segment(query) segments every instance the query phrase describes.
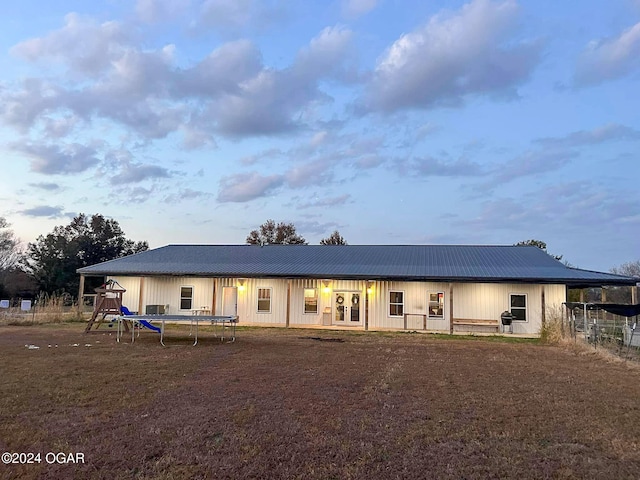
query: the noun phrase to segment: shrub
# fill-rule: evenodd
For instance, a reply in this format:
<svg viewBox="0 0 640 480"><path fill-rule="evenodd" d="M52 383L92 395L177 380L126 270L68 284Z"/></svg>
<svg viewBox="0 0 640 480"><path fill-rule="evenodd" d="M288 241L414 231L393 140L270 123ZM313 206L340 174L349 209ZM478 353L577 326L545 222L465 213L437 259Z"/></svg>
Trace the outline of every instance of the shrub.
<svg viewBox="0 0 640 480"><path fill-rule="evenodd" d="M564 317L564 311L562 306L547 307L545 314L545 321L542 326L540 332L540 338L543 343L552 344L559 344L568 334L568 328L566 328Z"/></svg>

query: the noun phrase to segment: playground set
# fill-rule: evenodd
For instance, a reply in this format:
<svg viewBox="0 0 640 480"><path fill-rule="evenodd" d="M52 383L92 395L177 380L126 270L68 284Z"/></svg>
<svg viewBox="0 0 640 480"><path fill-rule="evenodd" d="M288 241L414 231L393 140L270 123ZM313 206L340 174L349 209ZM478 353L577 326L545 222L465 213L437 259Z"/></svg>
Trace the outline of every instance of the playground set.
<svg viewBox="0 0 640 480"><path fill-rule="evenodd" d="M124 332L132 332L132 343L134 343L137 331L138 337L142 328L147 329L160 334L160 344L165 346L164 339L166 322L179 323L189 322L190 326L189 336L194 336L194 347L198 342L198 326L200 322L210 322L214 327L214 334L217 338L217 326L222 325L221 341L225 340L224 332L226 327L232 327L232 333L228 341L235 341L238 316L194 315L174 315L156 314L138 315L131 312L127 307L122 305L122 299L125 289L115 281L110 280L94 290L96 294L93 313L86 326L85 333L89 333L94 326L96 331L109 315L114 316L118 325L117 336L117 342L121 342ZM153 325L153 321L160 322L160 326Z"/></svg>

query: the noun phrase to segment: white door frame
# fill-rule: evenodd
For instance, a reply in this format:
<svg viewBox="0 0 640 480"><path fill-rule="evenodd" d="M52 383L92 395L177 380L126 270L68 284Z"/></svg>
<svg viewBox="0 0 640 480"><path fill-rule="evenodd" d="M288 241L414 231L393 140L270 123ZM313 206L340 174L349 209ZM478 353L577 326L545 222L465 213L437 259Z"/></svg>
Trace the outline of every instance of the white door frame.
<svg viewBox="0 0 640 480"><path fill-rule="evenodd" d="M237 310L238 288L234 286L222 286L222 316L237 316Z"/></svg>
<svg viewBox="0 0 640 480"><path fill-rule="evenodd" d="M362 326L363 324L364 308L362 304L363 295L360 290L352 290L341 289L332 291L332 325L343 326ZM353 321L351 320L354 296L357 296L358 317L358 321ZM343 321L337 320L340 307L344 307ZM338 304L338 295L342 296L343 300L343 304Z"/></svg>

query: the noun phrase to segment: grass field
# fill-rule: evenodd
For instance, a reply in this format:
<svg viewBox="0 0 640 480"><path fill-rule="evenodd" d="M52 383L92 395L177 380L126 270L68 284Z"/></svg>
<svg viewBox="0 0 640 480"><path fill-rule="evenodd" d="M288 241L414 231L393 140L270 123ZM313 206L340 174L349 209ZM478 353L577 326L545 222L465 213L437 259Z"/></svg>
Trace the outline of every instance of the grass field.
<svg viewBox="0 0 640 480"><path fill-rule="evenodd" d="M184 330L170 330L166 348L160 347L156 334L146 333L134 344L116 344L115 333L106 328L84 335L82 323L53 325L0 326L0 452L41 453L41 463L0 465L0 478L65 479L177 479L190 478L385 479L404 478L473 479L594 479L640 479L640 371L637 366L606 360L586 349L540 345L537 341L506 342L493 339L439 338L427 335L254 328L241 330L235 343L220 343L209 331L201 329L199 346L193 348ZM85 463L46 463L47 452L82 453Z"/></svg>

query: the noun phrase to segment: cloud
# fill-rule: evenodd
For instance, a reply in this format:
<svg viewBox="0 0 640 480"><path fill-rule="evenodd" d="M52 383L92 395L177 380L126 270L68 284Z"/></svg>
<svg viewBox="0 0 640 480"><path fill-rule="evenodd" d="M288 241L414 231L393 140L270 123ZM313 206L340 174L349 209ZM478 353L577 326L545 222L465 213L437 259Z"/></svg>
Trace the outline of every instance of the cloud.
<svg viewBox="0 0 640 480"><path fill-rule="evenodd" d="M62 188L59 184L50 182L41 182L39 183L30 183L29 186L33 188L39 189L51 192L53 192L61 190Z"/></svg>
<svg viewBox="0 0 640 480"><path fill-rule="evenodd" d="M131 38L128 31L121 23L112 21L99 24L89 17L79 15L75 13L69 13L65 18L65 26L43 37L30 39L18 44L11 49L11 53L32 62L43 61L55 61L67 64L75 71L91 77L98 77L106 70L110 68L111 62L119 57L124 44Z"/></svg>
<svg viewBox="0 0 640 480"><path fill-rule="evenodd" d="M276 175L264 176L252 171L251 173L241 173L223 177L220 181L220 188L218 193L217 200L221 202L245 202L270 194L284 183L284 179L282 175Z"/></svg>
<svg viewBox="0 0 640 480"><path fill-rule="evenodd" d="M322 158L307 162L297 163L283 174L265 175L255 172L241 173L224 177L220 182L220 188L217 199L222 202L245 202L273 194L276 189L285 186L289 188L296 189L325 184L332 180L334 163Z"/></svg>
<svg viewBox="0 0 640 480"><path fill-rule="evenodd" d="M182 189L176 193L168 195L164 198L164 202L171 204L178 203L187 200L192 200L205 199L213 196L208 192L199 191L188 188Z"/></svg>
<svg viewBox="0 0 640 480"><path fill-rule="evenodd" d="M263 69L261 54L257 47L249 40L244 39L227 43L213 50L210 54L195 65L181 72L178 78L176 87L181 95L188 96L218 97L222 94L240 94L242 82L248 81L260 73Z"/></svg>
<svg viewBox="0 0 640 480"><path fill-rule="evenodd" d="M349 29L339 26L325 28L297 53L291 65L278 69L265 66L259 49L250 41L245 39L228 42L214 49L205 57L186 67L179 66L175 46L170 44L156 49L143 48L132 33L134 24L115 22L99 23L88 17L70 13L61 28L43 36L22 42L13 47L12 53L31 62L55 64L57 74L47 79L27 78L17 86L0 90L0 101L5 107L0 114L7 123L26 133L41 126L49 138L62 138L74 132L81 120L89 124L96 119L106 119L104 125L111 129L121 127L147 141L165 138L175 132L182 132L184 146L188 149L216 145L215 134L235 138L284 134L299 129L315 119L320 106L333 100L319 87L324 80L351 82L357 78L351 52L353 34ZM228 8L242 16L241 2L205 1L202 9ZM139 0L138 9L167 8L169 3ZM249 1L246 6L254 16L261 8ZM274 5L265 8L278 10Z"/></svg>
<svg viewBox="0 0 640 480"><path fill-rule="evenodd" d="M240 159L240 163L243 165L252 165L257 163L264 159L275 158L283 155L283 153L280 149L276 148L272 148L257 154L246 156Z"/></svg>
<svg viewBox="0 0 640 480"><path fill-rule="evenodd" d="M337 77L346 77L345 62L349 55L353 36L353 32L344 26L325 27L316 37L310 41L309 46L302 49L298 54L292 68L297 76L314 80L325 77L329 77L333 75Z"/></svg>
<svg viewBox="0 0 640 480"><path fill-rule="evenodd" d="M343 16L353 19L364 15L370 12L377 7L378 0L342 0L342 7L341 7Z"/></svg>
<svg viewBox="0 0 640 480"><path fill-rule="evenodd" d="M287 184L292 188L298 188L313 185L319 185L327 183L333 178L332 169L333 165L323 159L298 164L294 166L286 172L285 177Z"/></svg>
<svg viewBox="0 0 640 480"><path fill-rule="evenodd" d="M540 58L540 46L536 44L515 43L509 34L515 28L519 9L514 0L508 0L496 2L488 0L473 0L454 13L441 13L431 18L426 25L410 33L402 35L379 59L365 96L360 101L360 107L366 111L380 111L388 113L405 109L426 109L441 106L454 106L462 104L468 96L482 94L514 98L517 94L516 87L527 80Z"/></svg>
<svg viewBox="0 0 640 480"><path fill-rule="evenodd" d="M578 61L575 74L575 83L579 86L595 85L622 77L640 68L640 22L622 32L618 37L591 41L582 53Z"/></svg>
<svg viewBox="0 0 640 480"><path fill-rule="evenodd" d="M73 214L66 212L65 214L63 206L48 206L42 205L23 210L18 212L26 216L33 217L58 218L66 216L73 216Z"/></svg>
<svg viewBox="0 0 640 480"><path fill-rule="evenodd" d="M171 177L171 175L167 169L162 167L146 164L135 164L125 163L121 168L121 172L113 176L109 180L112 185L118 185L142 182L146 180Z"/></svg>
<svg viewBox="0 0 640 480"><path fill-rule="evenodd" d="M14 150L21 152L32 158L31 163L31 170L35 172L46 174L73 174L83 172L99 164L100 160L97 157L97 152L95 148L75 143L71 144L54 145L44 144L32 144L34 143L22 144L14 143L9 146Z"/></svg>
<svg viewBox="0 0 640 480"><path fill-rule="evenodd" d="M40 115L50 110L54 110L58 108L61 89L47 81L39 79L26 79L21 82L20 87L15 90L0 90L0 100L5 107L0 112L6 123L15 127L22 132L27 132L31 127L35 125Z"/></svg>
<svg viewBox="0 0 640 480"><path fill-rule="evenodd" d="M111 195L108 201L125 206L124 212L131 204L141 204L147 201L153 197L155 199L158 193L157 189L143 187L138 185L133 187L132 184L124 184L118 187L117 195ZM154 205L157 203L154 199Z"/></svg>
<svg viewBox="0 0 640 480"><path fill-rule="evenodd" d="M334 197L320 198L315 197L313 201L302 203L297 205L296 208L301 209L315 208L322 207L332 207L346 204L351 201L351 194L345 194L338 196Z"/></svg>
<svg viewBox="0 0 640 480"><path fill-rule="evenodd" d="M578 156L577 152L566 150L557 151L541 150L526 152L505 163L498 165L494 172L492 183L494 187L498 187L500 183L511 181L515 179L529 176L545 174L560 169L569 164L572 160Z"/></svg>
<svg viewBox="0 0 640 480"><path fill-rule="evenodd" d="M436 176L451 177L478 176L488 175L488 171L479 164L462 158L452 161L444 161L431 156L425 156L406 160L402 160L395 162L401 171L413 176L424 177Z"/></svg>
<svg viewBox="0 0 640 480"><path fill-rule="evenodd" d="M211 103L208 114L221 133L233 137L268 135L290 132L300 128L306 118L312 115L315 106L330 101L330 97L319 89L319 81L331 78L337 79L350 77L345 65L349 56L349 47L352 35L347 29L337 27L325 29L310 42L309 46L300 51L291 67L282 70L262 69L254 76L238 84L237 92L225 94Z"/></svg>
<svg viewBox="0 0 640 480"><path fill-rule="evenodd" d="M637 212L640 211L640 202L626 191L617 191L601 187L597 182L583 181L568 181L561 184L546 186L528 191L521 191L517 198L509 197L492 197L480 204L480 213L474 217L457 220L455 224L476 229L480 231L505 230L521 231L528 238L537 238L537 234L534 230L565 232L569 231L576 235L587 233L591 235L603 234L610 235L610 229L594 229L593 225L609 225L614 224L631 229L636 228L640 222ZM576 218L583 221L576 222Z"/></svg>
<svg viewBox="0 0 640 480"><path fill-rule="evenodd" d="M294 222L294 223L298 232L304 232L304 235L308 235L310 233L313 235L324 235L330 233L342 226L335 222L326 222L322 223L317 221L311 220L298 220Z"/></svg>
<svg viewBox="0 0 640 480"><path fill-rule="evenodd" d="M640 131L634 129L620 124L609 124L590 130L582 130L573 132L563 137L550 137L537 139L535 142L546 147L567 148L587 146L603 143L609 141L624 140L640 140Z"/></svg>
<svg viewBox="0 0 640 480"><path fill-rule="evenodd" d="M53 118L43 118L44 124L44 134L47 138L56 139L63 138L71 133L78 124L80 119L73 115L65 115L65 116Z"/></svg>
<svg viewBox="0 0 640 480"><path fill-rule="evenodd" d="M193 26L198 30L213 29L224 35L238 35L247 30L256 31L264 31L283 22L288 16L283 2L272 0L264 1L260 0L205 0L200 7L199 15Z"/></svg>
<svg viewBox="0 0 640 480"><path fill-rule="evenodd" d="M136 12L139 18L145 22L150 23L155 23L174 19L185 11L189 4L188 0L177 2L173 0L137 0L136 7Z"/></svg>

